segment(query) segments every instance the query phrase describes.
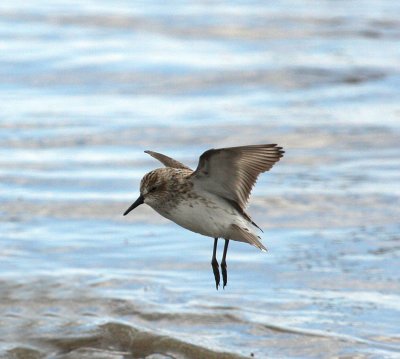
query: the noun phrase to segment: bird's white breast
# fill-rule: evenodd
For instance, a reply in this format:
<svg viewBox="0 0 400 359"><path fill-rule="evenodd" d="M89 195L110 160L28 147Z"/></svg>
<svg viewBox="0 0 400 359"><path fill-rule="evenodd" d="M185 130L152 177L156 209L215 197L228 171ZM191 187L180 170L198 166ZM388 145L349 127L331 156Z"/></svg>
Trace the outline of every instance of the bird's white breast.
<svg viewBox="0 0 400 359"><path fill-rule="evenodd" d="M213 197L206 198L200 197L180 201L176 206L175 206L167 211L156 209L160 214L181 226L191 231L215 238L218 237L224 238L229 237L230 228L231 224L236 223L238 219L239 214L234 208L224 201Z"/></svg>

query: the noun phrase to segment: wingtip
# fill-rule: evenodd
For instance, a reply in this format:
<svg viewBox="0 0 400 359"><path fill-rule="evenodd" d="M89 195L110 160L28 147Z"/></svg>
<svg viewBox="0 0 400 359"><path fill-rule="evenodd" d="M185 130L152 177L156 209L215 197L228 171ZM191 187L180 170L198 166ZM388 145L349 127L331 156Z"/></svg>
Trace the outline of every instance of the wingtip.
<svg viewBox="0 0 400 359"><path fill-rule="evenodd" d="M259 245L261 246L257 247L263 252L268 252L268 250L260 241ZM261 237L259 236L258 237L261 241Z"/></svg>
<svg viewBox="0 0 400 359"><path fill-rule="evenodd" d="M278 152L279 158L283 157L285 153L285 151L282 146L276 146L278 147L274 147L276 148Z"/></svg>

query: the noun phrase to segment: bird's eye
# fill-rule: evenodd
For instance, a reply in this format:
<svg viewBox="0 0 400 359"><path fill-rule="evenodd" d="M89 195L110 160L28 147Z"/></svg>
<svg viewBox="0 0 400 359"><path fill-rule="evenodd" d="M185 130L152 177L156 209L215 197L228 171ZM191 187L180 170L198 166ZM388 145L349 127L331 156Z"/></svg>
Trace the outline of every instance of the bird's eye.
<svg viewBox="0 0 400 359"><path fill-rule="evenodd" d="M157 188L158 187L154 186L150 188L150 192L154 192Z"/></svg>

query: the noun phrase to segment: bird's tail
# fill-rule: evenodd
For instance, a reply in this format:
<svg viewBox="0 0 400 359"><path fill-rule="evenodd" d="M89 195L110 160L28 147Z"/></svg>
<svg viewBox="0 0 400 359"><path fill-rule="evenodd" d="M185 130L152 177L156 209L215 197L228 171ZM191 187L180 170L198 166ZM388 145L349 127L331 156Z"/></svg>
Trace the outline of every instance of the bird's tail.
<svg viewBox="0 0 400 359"><path fill-rule="evenodd" d="M267 248L262 244L260 240L261 238L255 234L251 232L248 228L239 226L235 224L231 224L231 237L230 239L234 240L248 243L256 247L265 252L267 251Z"/></svg>

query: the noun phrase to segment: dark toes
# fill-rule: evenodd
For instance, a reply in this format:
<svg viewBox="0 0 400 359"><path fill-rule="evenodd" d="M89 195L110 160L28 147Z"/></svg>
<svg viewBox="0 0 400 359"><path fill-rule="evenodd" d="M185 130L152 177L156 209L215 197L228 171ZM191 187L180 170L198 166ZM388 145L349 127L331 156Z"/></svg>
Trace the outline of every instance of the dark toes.
<svg viewBox="0 0 400 359"><path fill-rule="evenodd" d="M220 284L220 276L218 263L216 260L211 262L212 266L213 272L215 279L216 287L217 291Z"/></svg>
<svg viewBox="0 0 400 359"><path fill-rule="evenodd" d="M226 263L222 262L224 263L221 263L221 268L223 280L223 287L224 289L227 284L227 267Z"/></svg>

